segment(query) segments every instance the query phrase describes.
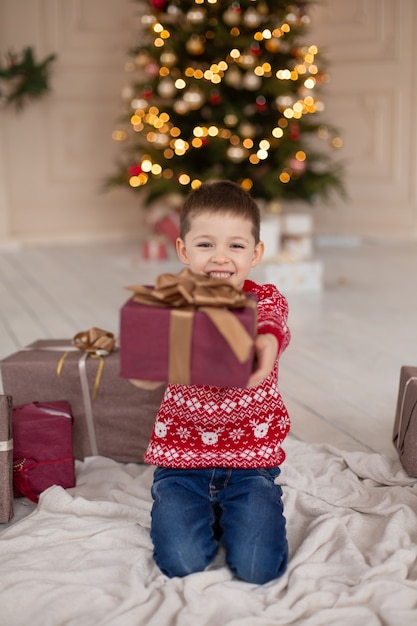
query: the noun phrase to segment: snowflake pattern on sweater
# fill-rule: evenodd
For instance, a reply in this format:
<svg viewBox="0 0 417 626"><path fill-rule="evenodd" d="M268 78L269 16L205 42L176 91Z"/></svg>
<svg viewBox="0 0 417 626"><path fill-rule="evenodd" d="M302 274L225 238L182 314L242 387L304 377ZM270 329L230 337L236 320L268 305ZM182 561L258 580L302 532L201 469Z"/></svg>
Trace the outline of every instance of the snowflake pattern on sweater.
<svg viewBox="0 0 417 626"><path fill-rule="evenodd" d="M252 388L226 388L191 385L168 385L158 413L145 457L145 463L166 467L191 469L209 467L248 468L272 467L280 465L286 457L281 444L290 430L290 419L278 389L278 358L290 341L290 332L287 325L288 313L288 302L273 284L258 285L252 281L246 280L243 291L256 294L258 298L258 334L272 333L277 337L279 346L277 360L271 373L259 386Z"/></svg>

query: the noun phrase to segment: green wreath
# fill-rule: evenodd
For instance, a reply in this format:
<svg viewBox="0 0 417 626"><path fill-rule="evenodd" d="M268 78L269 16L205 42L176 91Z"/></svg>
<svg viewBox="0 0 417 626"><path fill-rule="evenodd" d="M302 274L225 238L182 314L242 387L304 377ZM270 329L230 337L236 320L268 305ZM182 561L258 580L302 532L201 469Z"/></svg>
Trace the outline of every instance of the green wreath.
<svg viewBox="0 0 417 626"><path fill-rule="evenodd" d="M25 105L27 100L39 98L49 91L49 76L50 64L56 58L56 54L51 54L40 63L36 63L33 51L31 47L26 47L19 55L9 51L6 55L6 63L3 67L0 60L0 105L5 106L10 105L14 105L17 110L21 110Z"/></svg>

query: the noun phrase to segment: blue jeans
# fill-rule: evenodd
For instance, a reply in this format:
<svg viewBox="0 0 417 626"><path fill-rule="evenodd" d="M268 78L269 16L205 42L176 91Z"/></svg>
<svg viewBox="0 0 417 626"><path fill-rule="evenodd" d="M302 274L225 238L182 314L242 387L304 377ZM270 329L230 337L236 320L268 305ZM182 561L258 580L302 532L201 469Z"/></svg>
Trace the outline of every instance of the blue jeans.
<svg viewBox="0 0 417 626"><path fill-rule="evenodd" d="M235 576L247 582L262 584L281 576L285 571L288 558L288 549L283 511L281 487L273 482L280 472L279 468L259 469L186 469L156 468L151 492L154 500L152 512L151 536L154 546L154 559L161 571L169 577L182 576L203 570L214 560L220 540L225 549L227 563Z"/></svg>

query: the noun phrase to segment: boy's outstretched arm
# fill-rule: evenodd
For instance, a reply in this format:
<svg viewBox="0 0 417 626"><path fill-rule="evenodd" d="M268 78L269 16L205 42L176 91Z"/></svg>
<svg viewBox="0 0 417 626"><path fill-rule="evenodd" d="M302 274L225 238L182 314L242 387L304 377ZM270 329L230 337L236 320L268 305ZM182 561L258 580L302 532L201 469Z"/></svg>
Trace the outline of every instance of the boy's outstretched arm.
<svg viewBox="0 0 417 626"><path fill-rule="evenodd" d="M279 346L277 337L269 332L265 334L259 334L255 340L255 352L257 363L257 368L251 375L248 382L248 387L253 387L257 386L268 377L274 366L277 356Z"/></svg>

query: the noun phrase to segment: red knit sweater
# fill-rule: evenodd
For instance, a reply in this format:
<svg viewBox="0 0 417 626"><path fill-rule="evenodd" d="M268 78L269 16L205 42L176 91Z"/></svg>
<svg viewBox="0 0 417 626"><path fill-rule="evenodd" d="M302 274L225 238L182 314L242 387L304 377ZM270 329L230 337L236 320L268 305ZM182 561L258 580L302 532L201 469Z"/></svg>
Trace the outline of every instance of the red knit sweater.
<svg viewBox="0 0 417 626"><path fill-rule="evenodd" d="M289 344L290 332L287 326L288 305L284 296L271 284L261 286L249 280L244 283L244 291L256 294L258 298L258 334L272 333L277 337L279 346L277 360L271 374L256 388L225 388L191 385L168 385L158 413L145 458L146 463L167 467L182 468L226 467L231 468L257 468L278 466L285 460L285 454L281 445L290 429L290 420L277 386L278 382L278 357Z"/></svg>

